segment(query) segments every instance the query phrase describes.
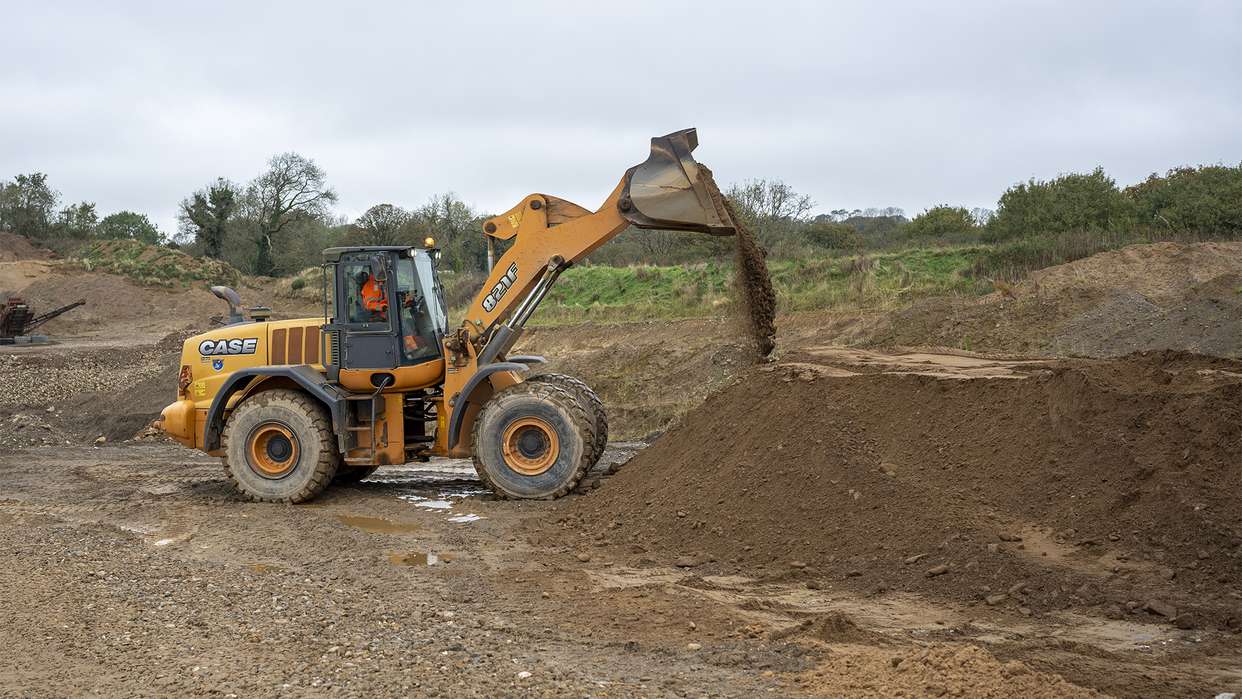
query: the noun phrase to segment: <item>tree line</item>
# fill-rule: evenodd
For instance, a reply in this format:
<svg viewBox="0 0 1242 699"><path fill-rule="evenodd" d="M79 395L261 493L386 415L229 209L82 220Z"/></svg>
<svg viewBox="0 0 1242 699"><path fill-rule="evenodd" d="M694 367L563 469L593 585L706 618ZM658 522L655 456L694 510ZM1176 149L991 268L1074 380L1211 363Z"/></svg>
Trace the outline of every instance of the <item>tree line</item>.
<svg viewBox="0 0 1242 699"><path fill-rule="evenodd" d="M189 253L226 261L246 273L270 276L289 274L319 263L322 249L337 245L420 245L426 237L434 238L443 251L442 265L456 271L480 271L486 265L486 244L480 228L489 215L475 211L452 193L439 194L412 209L389 203L376 204L351 221L332 212L338 196L315 161L292 152L271 157L266 170L244 185L219 177L186 196L179 204L178 230L168 236L142 214L125 210L100 218L91 201L65 205L42 173L22 174L0 184L0 226L53 247L69 247L89 239L125 238L178 247ZM1060 237L1102 234L1159 239L1194 235L1219 238L1242 237L1242 166L1213 165L1175 168L1123 189L1101 169L1018 183L1001 194L995 210L947 205L934 206L910 218L900 208L837 209L815 215L815 201L779 179L755 179L732 185L726 192L743 223L749 227L772 258L793 258L921 245L1055 241ZM591 264L675 264L730 257L734 248L728 239L670 231L633 230L594 252Z"/></svg>
<svg viewBox="0 0 1242 699"><path fill-rule="evenodd" d="M917 245L986 243L992 244L1069 235L1108 234L1139 239L1242 238L1242 164L1176 167L1163 174L1156 173L1134 185L1121 187L1099 167L1089 173L1069 173L1047 180L1032 179L1013 185L1000 195L995 210L939 204L908 219L901 209L834 210L827 214L810 215L815 203L779 181L756 180L730 189L728 194L769 251L779 257L794 257L819 250L855 251Z"/></svg>
<svg viewBox="0 0 1242 699"><path fill-rule="evenodd" d="M0 229L17 232L39 242L62 241L77 241L93 238L130 238L153 244L165 242L164 236L145 215L129 211L122 211L100 218L95 203L85 201L61 207L61 194L50 186L44 173L18 174L12 181L0 181Z"/></svg>
<svg viewBox="0 0 1242 699"><path fill-rule="evenodd" d="M100 218L95 203L84 202L62 206L60 193L51 186L45 173L19 174L9 181L0 181L0 229L16 232L54 249L68 250L90 239L127 239L179 248L190 254L222 260L249 274L269 276L288 275L319 263L324 248L340 245L368 244L415 245L432 236L443 250L443 265L456 270L482 269L486 263L486 247L481 231L483 217L451 192L433 196L425 204L409 209L391 204L377 204L352 222L332 212L338 196L328 183L325 171L313 161L295 153L283 153L269 159L266 170L244 185L220 176L187 196L178 204L178 229L168 235L142 214L125 210Z"/></svg>

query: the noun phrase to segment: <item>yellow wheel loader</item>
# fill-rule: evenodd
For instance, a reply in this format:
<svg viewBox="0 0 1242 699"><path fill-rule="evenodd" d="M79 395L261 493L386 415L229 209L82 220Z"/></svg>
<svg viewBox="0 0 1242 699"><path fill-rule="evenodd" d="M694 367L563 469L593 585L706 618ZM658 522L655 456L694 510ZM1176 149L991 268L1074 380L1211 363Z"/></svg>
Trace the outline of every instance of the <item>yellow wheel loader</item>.
<svg viewBox="0 0 1242 699"><path fill-rule="evenodd" d="M271 321L265 308L244 318L237 293L223 287L212 288L231 308L225 326L193 337L183 344L176 402L165 408L157 425L180 443L223 458L231 481L242 494L254 500L297 503L313 498L332 483L361 479L380 466L438 457L472 458L480 477L497 495L509 498L555 498L570 492L600 457L607 441L607 418L599 399L583 381L558 374L524 375L543 358L510 354L524 327L560 273L629 227L734 235L735 227L711 174L690 156L698 141L693 128L652 139L649 159L630 169L595 213L553 195L533 194L484 225L491 274L456 329L450 329L437 275L434 247L338 247L324 251L324 318ZM496 261L497 241L507 241L507 248Z"/></svg>

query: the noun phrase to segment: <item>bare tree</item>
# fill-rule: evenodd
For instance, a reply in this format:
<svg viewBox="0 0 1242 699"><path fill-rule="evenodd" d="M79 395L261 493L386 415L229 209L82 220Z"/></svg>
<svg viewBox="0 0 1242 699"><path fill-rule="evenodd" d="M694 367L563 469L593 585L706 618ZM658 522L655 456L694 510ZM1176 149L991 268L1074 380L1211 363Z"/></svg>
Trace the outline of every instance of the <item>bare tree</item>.
<svg viewBox="0 0 1242 699"><path fill-rule="evenodd" d="M815 204L809 196L796 192L792 187L780 180L756 179L733 185L727 193L734 205L751 226L754 233L765 247L770 248L783 237L790 237L805 220Z"/></svg>
<svg viewBox="0 0 1242 699"><path fill-rule="evenodd" d="M255 273L269 276L276 271L272 253L274 245L280 234L290 223L300 218L320 219L329 214L328 206L338 200L335 192L326 185L326 173L312 161L295 153L290 152L274 156L269 162L269 170L254 180L249 186L247 193L247 204L257 230L258 253L255 265Z"/></svg>
<svg viewBox="0 0 1242 699"><path fill-rule="evenodd" d="M666 264L676 250L684 244L684 237L675 232L659 229L642 230L638 229L632 229L640 249L647 257L647 261L659 264Z"/></svg>
<svg viewBox="0 0 1242 699"><path fill-rule="evenodd" d="M362 245L397 245L408 242L407 227L412 218L410 213L398 206L386 203L372 206L354 222L355 238Z"/></svg>
<svg viewBox="0 0 1242 699"><path fill-rule="evenodd" d="M484 269L486 261L486 243L482 232L480 219L470 207L453 193L449 192L434 196L428 203L412 211L409 227L414 233L416 241L426 237L434 238L444 254L443 263L456 271Z"/></svg>

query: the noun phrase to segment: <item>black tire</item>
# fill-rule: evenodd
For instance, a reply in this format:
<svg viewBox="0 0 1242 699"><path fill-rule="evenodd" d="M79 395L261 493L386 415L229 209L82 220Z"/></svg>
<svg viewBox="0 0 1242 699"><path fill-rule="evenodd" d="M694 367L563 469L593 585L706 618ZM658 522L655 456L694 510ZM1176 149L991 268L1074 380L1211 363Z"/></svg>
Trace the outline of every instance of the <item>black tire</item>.
<svg viewBox="0 0 1242 699"><path fill-rule="evenodd" d="M573 490L590 467L595 437L593 423L586 409L574 394L552 383L527 381L498 392L483 408L474 423L473 434L474 465L481 480L499 496L512 499L551 499L563 496Z"/></svg>
<svg viewBox="0 0 1242 699"><path fill-rule="evenodd" d="M372 466L352 467L340 465L332 481L332 485L350 485L355 484L373 474L378 470L379 466Z"/></svg>
<svg viewBox="0 0 1242 699"><path fill-rule="evenodd" d="M227 476L237 490L251 500L265 502L300 503L314 498L330 484L336 474L340 459L327 413L319 402L301 392L290 390L270 390L246 399L232 411L224 430L223 443Z"/></svg>
<svg viewBox="0 0 1242 699"><path fill-rule="evenodd" d="M608 422L607 415L602 402L598 395L582 380L569 375L553 373L546 373L526 379L531 382L542 382L556 385L569 391L579 399L592 417L595 430L595 439L591 459L591 465L597 463L607 447L608 437Z"/></svg>

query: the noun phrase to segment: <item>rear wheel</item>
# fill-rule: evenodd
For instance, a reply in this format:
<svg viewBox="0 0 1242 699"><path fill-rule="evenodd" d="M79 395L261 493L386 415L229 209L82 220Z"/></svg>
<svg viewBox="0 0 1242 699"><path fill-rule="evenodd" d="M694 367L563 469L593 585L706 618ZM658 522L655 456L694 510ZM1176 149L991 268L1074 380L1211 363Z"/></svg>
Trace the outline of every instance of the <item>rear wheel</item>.
<svg viewBox="0 0 1242 699"><path fill-rule="evenodd" d="M315 497L331 483L336 473L339 458L327 414L321 404L303 393L287 390L271 390L246 399L229 416L223 435L226 471L235 488L253 501L299 503Z"/></svg>
<svg viewBox="0 0 1242 699"><path fill-rule="evenodd" d="M523 382L499 392L485 405L475 421L473 435L474 465L482 481L500 496L517 499L549 499L563 496L573 489L591 466L595 438L594 425L586 409L574 394L559 386L546 382Z"/></svg>
<svg viewBox="0 0 1242 699"><path fill-rule="evenodd" d="M565 389L574 394L587 410L593 421L595 432L595 439L593 444L591 460L592 465L598 462L607 445L608 437L608 420L602 401L594 391L582 380L572 376L554 373L546 373L529 378L527 381L548 383Z"/></svg>

